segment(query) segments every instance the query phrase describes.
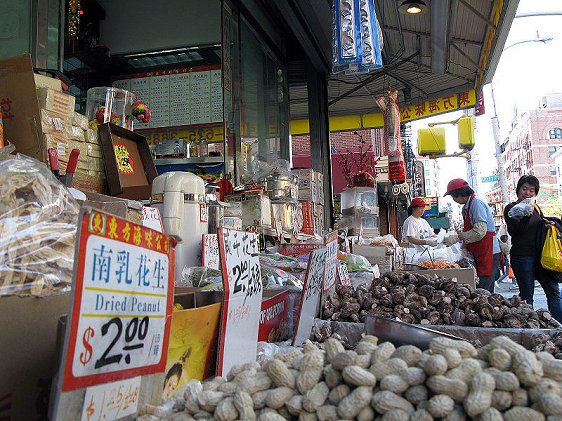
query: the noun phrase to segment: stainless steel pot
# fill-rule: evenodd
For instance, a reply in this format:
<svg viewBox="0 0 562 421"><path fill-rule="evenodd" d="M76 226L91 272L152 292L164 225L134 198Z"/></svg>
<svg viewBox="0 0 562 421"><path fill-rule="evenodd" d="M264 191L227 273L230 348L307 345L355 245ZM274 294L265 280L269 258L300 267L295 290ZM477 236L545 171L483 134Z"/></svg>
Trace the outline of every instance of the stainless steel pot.
<svg viewBox="0 0 562 421"><path fill-rule="evenodd" d="M273 224L275 228L280 227L281 231L288 233L298 232L298 230L296 218L297 206L296 202L292 201L282 201L278 202L271 202Z"/></svg>
<svg viewBox="0 0 562 421"><path fill-rule="evenodd" d="M265 178L264 183L269 196L271 200L290 199L298 200L298 176L291 174L272 173Z"/></svg>
<svg viewBox="0 0 562 421"><path fill-rule="evenodd" d="M211 201L207 204L208 220L208 234L214 234L218 233L218 229L222 222L224 215L224 210L228 204L215 200L217 201Z"/></svg>

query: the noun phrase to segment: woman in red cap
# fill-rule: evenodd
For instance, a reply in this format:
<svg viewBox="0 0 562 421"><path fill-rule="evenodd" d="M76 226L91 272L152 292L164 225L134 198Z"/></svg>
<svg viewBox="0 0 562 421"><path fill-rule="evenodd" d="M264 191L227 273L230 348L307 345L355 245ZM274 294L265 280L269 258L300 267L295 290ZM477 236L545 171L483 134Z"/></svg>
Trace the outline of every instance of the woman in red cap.
<svg viewBox="0 0 562 421"><path fill-rule="evenodd" d="M430 245L431 246L437 246L437 240L431 237L435 237L435 233L427 221L422 218L426 204L424 200L418 197L413 199L408 210L411 211L411 215L404 221L402 233L403 241L407 242L415 246L421 251L425 250L422 246Z"/></svg>
<svg viewBox="0 0 562 421"><path fill-rule="evenodd" d="M494 289L495 274L499 269L499 260L500 250L499 243L495 235L495 228L492 211L486 202L476 196L473 190L465 180L458 178L450 181L447 186L447 191L444 196L450 195L456 203L463 205L462 212L464 224L462 232L458 232L458 237L450 237L445 240L445 245L451 245L460 240L473 255L479 280L478 287L485 289L493 293Z"/></svg>

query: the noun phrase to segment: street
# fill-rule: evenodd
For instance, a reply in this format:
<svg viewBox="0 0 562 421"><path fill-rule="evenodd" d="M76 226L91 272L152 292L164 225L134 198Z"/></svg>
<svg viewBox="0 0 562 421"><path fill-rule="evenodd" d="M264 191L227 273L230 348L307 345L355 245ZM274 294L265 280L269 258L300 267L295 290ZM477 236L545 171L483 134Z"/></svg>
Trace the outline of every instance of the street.
<svg viewBox="0 0 562 421"><path fill-rule="evenodd" d="M533 297L534 301L533 306L535 310L545 308L543 309L548 309L547 305L546 296L543 289L539 286L535 286L534 295ZM509 298L519 293L518 289L514 291L508 289L510 288L511 282L500 282L498 288L498 282L496 285L495 292L500 294L506 298Z"/></svg>

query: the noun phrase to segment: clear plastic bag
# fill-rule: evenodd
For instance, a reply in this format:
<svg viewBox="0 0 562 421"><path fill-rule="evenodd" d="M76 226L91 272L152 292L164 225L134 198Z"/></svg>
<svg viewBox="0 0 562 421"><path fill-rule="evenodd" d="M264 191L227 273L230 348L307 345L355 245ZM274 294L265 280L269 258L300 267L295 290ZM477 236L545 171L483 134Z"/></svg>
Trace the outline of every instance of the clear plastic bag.
<svg viewBox="0 0 562 421"><path fill-rule="evenodd" d="M519 219L530 216L533 213L536 200L536 197L525 199L515 205L509 210L508 215L510 218Z"/></svg>
<svg viewBox="0 0 562 421"><path fill-rule="evenodd" d="M207 290L223 290L222 273L221 271L205 267L185 267L182 272L181 281L176 282L176 286L182 286L199 288Z"/></svg>
<svg viewBox="0 0 562 421"><path fill-rule="evenodd" d="M67 291L72 279L77 221L80 207L66 188L51 172L45 165L33 159L19 155L14 159L0 161L0 195L1 199L0 204L0 295L51 295Z"/></svg>

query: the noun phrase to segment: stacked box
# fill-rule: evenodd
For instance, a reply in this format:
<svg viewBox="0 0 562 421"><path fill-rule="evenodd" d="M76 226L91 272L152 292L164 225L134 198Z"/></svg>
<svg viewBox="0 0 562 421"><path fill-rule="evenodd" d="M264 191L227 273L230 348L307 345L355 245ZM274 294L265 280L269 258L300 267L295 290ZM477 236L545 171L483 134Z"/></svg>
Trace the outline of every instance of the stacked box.
<svg viewBox="0 0 562 421"><path fill-rule="evenodd" d="M340 226L349 228L349 235L359 235L363 237L373 237L379 235L379 212L376 188L362 187L346 188L341 194L341 199L342 217Z"/></svg>
<svg viewBox="0 0 562 421"><path fill-rule="evenodd" d="M41 109L41 126L46 148L56 148L61 171L64 175L70 154L73 149L79 149L80 153L75 174L73 178L72 186L82 190L101 193L108 191L102 154L97 131L89 128L87 117L74 111L74 97L59 91L44 87L38 87L37 92Z"/></svg>
<svg viewBox="0 0 562 421"><path fill-rule="evenodd" d="M293 169L291 172L299 177L299 192L298 199L302 201L310 201L310 202L323 205L324 203L323 182L323 178L322 174L311 169Z"/></svg>

